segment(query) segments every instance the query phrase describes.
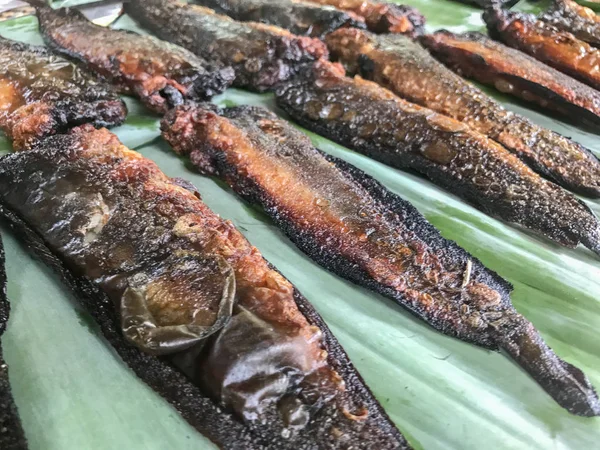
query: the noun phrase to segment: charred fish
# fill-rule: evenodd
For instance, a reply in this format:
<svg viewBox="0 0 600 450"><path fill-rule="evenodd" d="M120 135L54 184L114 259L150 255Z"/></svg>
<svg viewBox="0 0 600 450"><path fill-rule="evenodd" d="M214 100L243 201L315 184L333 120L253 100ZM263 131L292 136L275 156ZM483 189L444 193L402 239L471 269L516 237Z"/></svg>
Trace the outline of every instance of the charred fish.
<svg viewBox="0 0 600 450"><path fill-rule="evenodd" d="M600 415L600 404L593 388L581 371L559 359L544 342L531 323L517 313L510 301L511 286L454 243L445 239L416 209L359 170L335 158L326 156L313 147L308 137L266 109L246 106L217 110L210 106L183 105L169 112L162 123L163 135L178 154L189 156L201 173L220 177L245 199L260 206L302 251L326 268L347 279L389 297L443 333L492 349L504 349L526 370L565 408L579 415Z"/></svg>
<svg viewBox="0 0 600 450"><path fill-rule="evenodd" d="M223 448L264 449L339 448L348 443L358 448L405 449L409 446L385 414L315 310L292 284L263 259L231 222L225 221L208 209L188 182L167 178L153 162L124 147L112 133L83 126L66 135L49 137L33 150L9 155L0 160L0 211L12 227L46 262L59 270L100 325L104 334L137 375L172 403L193 426Z"/></svg>
<svg viewBox="0 0 600 450"><path fill-rule="evenodd" d="M553 25L559 29L572 33L578 39L596 46L600 46L600 17L591 9L581 5L573 0L553 0L551 8L546 12L540 16L540 19Z"/></svg>

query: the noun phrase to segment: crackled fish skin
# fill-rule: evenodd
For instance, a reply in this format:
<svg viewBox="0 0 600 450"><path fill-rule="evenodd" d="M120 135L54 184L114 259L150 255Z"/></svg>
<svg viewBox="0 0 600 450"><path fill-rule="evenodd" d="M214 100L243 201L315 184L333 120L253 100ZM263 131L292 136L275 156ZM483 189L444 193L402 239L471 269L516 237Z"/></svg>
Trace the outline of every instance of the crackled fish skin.
<svg viewBox="0 0 600 450"><path fill-rule="evenodd" d="M137 374L170 400L194 426L223 448L342 448L347 441L360 448L408 448L405 440L384 413L314 309L279 272L275 270L230 222L222 219L206 207L190 184L166 177L153 162L122 146L116 137L104 129L81 127L68 134L49 138L33 150L10 155L0 161L0 199L3 211L16 231L29 230L49 248L42 255L58 258L68 274L96 296L85 295L83 301L96 316L110 339ZM188 376L187 381L170 382L166 360ZM198 327L212 327L210 339L185 340ZM217 325L223 302L227 302L227 319ZM140 306L151 311L143 317ZM234 415L215 407L218 403ZM129 333L135 327L140 333Z"/></svg>
<svg viewBox="0 0 600 450"><path fill-rule="evenodd" d="M149 36L143 36L133 32L122 30L114 30L92 24L78 10L66 8L55 10L46 6L38 6L37 11L41 31L46 41L51 48L67 57L73 58L85 64L87 68L112 82L124 93L135 93L147 107L156 112L163 113L186 100L205 100L224 91L233 82L234 74L231 68L214 69L207 61L180 47Z"/></svg>
<svg viewBox="0 0 600 450"><path fill-rule="evenodd" d="M244 198L262 207L283 231L309 256L335 273L392 299L444 333L490 348L504 348L547 389L561 405L573 412L585 415L600 415L600 404L591 385L580 371L561 360L547 347L531 323L516 312L510 301L511 286L454 243L445 239L416 209L359 170L333 157L328 157L313 147L308 137L264 108L244 106L219 110L210 106L183 105L169 112L162 123L163 134L177 153L188 156L201 173L219 176Z"/></svg>
<svg viewBox="0 0 600 450"><path fill-rule="evenodd" d="M596 46L600 46L600 18L595 11L582 5L572 0L554 0L550 9L545 13L540 16L540 19L555 26L559 29L572 33L578 39Z"/></svg>
<svg viewBox="0 0 600 450"><path fill-rule="evenodd" d="M600 51L589 44L578 39L572 34L561 30L531 15L512 11L496 9L489 9L483 13L483 18L487 25L490 36L533 56L537 59L595 88L600 90Z"/></svg>
<svg viewBox="0 0 600 450"><path fill-rule="evenodd" d="M277 104L295 120L315 132L386 164L402 169L411 169L421 173L435 183L472 203L486 213L506 221L517 223L568 247L573 247L581 243L600 255L600 224L589 208L570 193L540 177L514 155L495 142L458 121L401 99L375 83L357 77L353 79L343 76L343 69L327 61L320 61L276 91Z"/></svg>
<svg viewBox="0 0 600 450"><path fill-rule="evenodd" d="M596 126L600 126L600 92L562 73L522 52L490 39L481 33L473 32L457 34L442 30L422 37L421 41L436 58L461 75L494 87L503 93L507 93L537 104L542 107L561 113L570 118L582 119Z"/></svg>
<svg viewBox="0 0 600 450"><path fill-rule="evenodd" d="M287 31L275 26L251 22L237 22L226 16L216 14L210 9L194 5L187 5L174 0L128 0L124 5L125 11L135 20L161 38L190 50L197 55L219 65L230 66L235 70L234 86L241 87L261 92L271 89L279 83L286 80L296 72L301 65L329 55L324 44L316 39L294 35Z"/></svg>
<svg viewBox="0 0 600 450"><path fill-rule="evenodd" d="M589 151L582 146L556 133L538 126L527 119L507 110L486 94L454 73L432 57L425 49L405 36L397 35L377 36L364 30L339 30L327 36L326 42L333 58L343 63L352 74L359 74L364 78L374 81L405 99L453 118L500 143L539 173L574 192L600 198L600 161ZM433 38L426 36L425 41Z"/></svg>
<svg viewBox="0 0 600 450"><path fill-rule="evenodd" d="M343 27L350 27L365 28L364 19L354 14L339 10L335 8L297 0L281 0L274 2L267 0L194 0L194 3L214 10L218 13L226 15L236 20L268 23L288 30L293 34L318 38L322 38L328 33Z"/></svg>
<svg viewBox="0 0 600 450"><path fill-rule="evenodd" d="M12 142L14 149L25 149L34 145L40 140L48 136L65 131L71 127L85 123L91 123L97 126L111 126L120 124L125 120L127 111L124 103L109 85L93 78L87 73L61 57L54 55L45 48L17 42L0 37L0 128Z"/></svg>
<svg viewBox="0 0 600 450"><path fill-rule="evenodd" d="M7 363L4 360L1 346L0 349L0 448L10 450L26 450L28 446L19 416L17 407L12 396ZM2 241L0 238L0 338L5 332L9 317L10 305L7 295L7 283L5 267L5 254Z"/></svg>
<svg viewBox="0 0 600 450"><path fill-rule="evenodd" d="M313 3L332 6L342 10L351 12L364 19L368 29L377 33L395 33L406 34L414 37L423 33L424 30L425 18L417 9L410 6L372 0L309 0Z"/></svg>

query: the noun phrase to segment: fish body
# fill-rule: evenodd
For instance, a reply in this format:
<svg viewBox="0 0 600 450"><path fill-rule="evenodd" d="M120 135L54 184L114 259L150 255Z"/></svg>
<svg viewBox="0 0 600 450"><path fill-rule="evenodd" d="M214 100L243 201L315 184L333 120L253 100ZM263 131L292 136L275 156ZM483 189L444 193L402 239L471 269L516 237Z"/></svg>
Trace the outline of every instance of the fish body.
<svg viewBox="0 0 600 450"><path fill-rule="evenodd" d="M191 184L166 177L153 162L124 147L112 133L87 126L47 139L33 150L9 155L0 161L0 201L3 215L17 232L44 260L60 271L101 326L104 334L137 375L170 401L191 424L221 447L252 449L340 448L349 441L358 448L408 449L408 444L377 403L320 317L290 282L274 269L230 222L222 219L206 207Z"/></svg>
<svg viewBox="0 0 600 450"><path fill-rule="evenodd" d="M457 34L442 30L423 37L421 41L435 57L461 75L494 87L501 92L513 95L576 120L584 120L595 126L600 126L600 92L592 88L520 51L493 40L480 33L472 32Z"/></svg>
<svg viewBox="0 0 600 450"><path fill-rule="evenodd" d="M401 35L378 36L365 31L348 29L337 31L327 36L326 42L333 57L343 63L354 74L359 74L364 78L374 81L405 99L455 119L498 142L525 162L537 172L566 188L581 194L600 198L600 161L588 150L571 140L549 130L538 126L524 117L507 110L496 101L437 61L419 44ZM433 38L429 36L424 37L425 42Z"/></svg>
<svg viewBox="0 0 600 450"><path fill-rule="evenodd" d="M234 67L235 75L234 86L241 87L261 92L271 89L294 74L303 64L328 56L326 46L317 39L293 35L288 31L275 26L251 22L238 22L226 16L215 14L213 10L195 5L186 5L174 0L128 0L124 5L126 11L131 17L160 38L181 46L201 57L218 65Z"/></svg>
<svg viewBox="0 0 600 450"><path fill-rule="evenodd" d="M17 42L0 37L0 127L12 141L14 149L23 149L31 147L45 137L62 132L74 126L89 123L99 126L111 126L121 124L125 119L127 112L125 104L108 84L93 77L85 71L61 57L53 54L45 48Z"/></svg>
<svg viewBox="0 0 600 450"><path fill-rule="evenodd" d="M549 10L540 16L540 19L555 26L559 29L572 33L578 39L596 46L600 46L600 18L594 10L579 4L573 0L553 0L552 4Z"/></svg>
<svg viewBox="0 0 600 450"><path fill-rule="evenodd" d="M501 40L508 45L531 55L537 59L595 88L600 90L600 50L583 41L576 38L573 34L561 30L555 26L541 20L530 14L493 8L484 12L483 17L491 37Z"/></svg>
<svg viewBox="0 0 600 450"><path fill-rule="evenodd" d="M322 60L280 88L277 93L277 104L295 120L315 132L341 144L396 168L414 170L424 175L434 183L463 198L485 212L506 221L519 224L568 247L574 247L580 242L600 255L600 224L588 207L569 192L540 177L518 158L489 138L472 130L460 122L404 100L376 84L358 77L349 78L335 65Z"/></svg>
<svg viewBox="0 0 600 450"><path fill-rule="evenodd" d="M236 20L268 23L288 30L293 34L318 38L322 38L328 33L343 27L350 27L365 28L364 19L352 13L339 10L330 6L316 4L298 0L282 0L275 2L267 0L195 0L194 3L214 10L218 13L226 15Z"/></svg>
<svg viewBox="0 0 600 450"><path fill-rule="evenodd" d="M351 12L364 19L368 29L377 33L398 33L416 36L423 33L424 30L425 18L417 9L407 5L402 5L389 2L372 0L309 0L313 3L332 6L341 10Z"/></svg>
<svg viewBox="0 0 600 450"><path fill-rule="evenodd" d="M56 10L46 6L39 6L37 12L41 31L50 48L65 56L81 62L90 70L105 78L117 86L122 93L134 93L148 107L156 112L162 113L186 100L205 100L224 91L233 82L234 74L230 67L214 68L207 61L180 47L149 36L140 35L131 31L110 29L96 25L86 19L84 15L75 9L65 8Z"/></svg>

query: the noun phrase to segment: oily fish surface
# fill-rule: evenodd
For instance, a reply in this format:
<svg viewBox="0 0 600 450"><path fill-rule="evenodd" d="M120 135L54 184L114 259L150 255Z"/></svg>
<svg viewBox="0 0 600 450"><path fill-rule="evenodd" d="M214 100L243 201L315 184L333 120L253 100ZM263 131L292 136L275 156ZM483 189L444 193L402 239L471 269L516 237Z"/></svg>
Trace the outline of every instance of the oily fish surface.
<svg viewBox="0 0 600 450"><path fill-rule="evenodd" d="M414 447L430 449L571 449L594 448L600 440L600 418L575 417L561 408L517 366L501 354L489 352L439 334L386 299L348 283L320 268L296 249L261 212L242 203L224 184L197 174L159 138L158 117L147 113L135 100L126 99L131 112L126 123L114 130L124 143L152 159L170 176L183 177L196 185L209 207L235 224L261 252L299 288L323 316L382 405ZM176 411L134 376L103 341L90 316L80 310L67 289L47 268L33 259L10 233L2 228L7 254L10 298L14 309L4 342L6 360L10 364L14 393L32 450L76 450L84 448L177 449L207 449L215 447L180 418ZM597 336L600 325L600 263L587 249L563 249L487 216L417 176L397 171L309 133L316 146L361 168L413 204L448 238L458 243L516 286L512 299L517 309L533 322L551 347L563 358L584 370L596 387L600 389L600 342ZM430 30L443 27L456 31L483 29L478 9L445 0L410 0L427 16ZM509 108L574 139L600 154L600 139L596 135L533 110L526 105L487 90ZM41 43L34 17L0 23L0 35L32 43ZM213 100L221 105L258 104L274 109L272 97L232 89ZM136 28L126 16L117 23L120 28ZM0 136L0 148L8 152L11 146ZM587 202L599 214L600 202Z"/></svg>

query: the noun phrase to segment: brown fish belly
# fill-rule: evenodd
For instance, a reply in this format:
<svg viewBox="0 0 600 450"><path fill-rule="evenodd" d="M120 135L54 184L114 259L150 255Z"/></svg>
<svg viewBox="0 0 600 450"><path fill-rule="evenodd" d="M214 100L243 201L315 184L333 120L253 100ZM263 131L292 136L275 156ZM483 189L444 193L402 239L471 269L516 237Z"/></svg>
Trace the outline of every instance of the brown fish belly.
<svg viewBox="0 0 600 450"><path fill-rule="evenodd" d="M281 0L274 2L267 0L194 0L194 3L214 10L218 13L226 15L236 20L247 22L259 22L271 24L289 30L292 34L321 38L326 34L342 27L350 27L365 28L364 19L350 12L342 11L332 7L296 0Z"/></svg>
<svg viewBox="0 0 600 450"><path fill-rule="evenodd" d="M380 161L398 168L415 170L426 176L433 182L460 196L490 215L524 226L565 246L574 247L579 241L600 255L600 225L590 209L570 193L540 177L515 156L493 141L455 120L403 100L372 82L345 77L340 69L325 61L320 61L277 91L277 102L292 118L313 131Z"/></svg>
<svg viewBox="0 0 600 450"><path fill-rule="evenodd" d="M77 10L68 8L55 10L46 6L36 8L42 34L51 48L65 56L81 61L92 71L111 81L124 93L134 93L151 110L162 113L186 100L205 100L224 91L233 82L234 74L231 68L214 69L207 61L180 47L149 36L143 36L129 31L108 29L91 23Z"/></svg>
<svg viewBox="0 0 600 450"><path fill-rule="evenodd" d="M500 40L511 46L531 55L537 59L595 88L600 90L600 50L576 38L573 34L560 30L554 26L538 19L533 15L498 9L490 9L485 12L483 16L491 36Z"/></svg>
<svg viewBox="0 0 600 450"><path fill-rule="evenodd" d="M377 33L398 33L416 36L423 33L425 21L425 17L415 8L405 5L401 5L383 1L367 0L311 0L311 2L335 7L341 10L352 12L365 20L368 29Z"/></svg>
<svg viewBox="0 0 600 450"><path fill-rule="evenodd" d="M513 49L476 32L457 34L446 31L439 31L423 37L421 41L435 57L461 75L474 79L484 84L490 85L501 91L535 103L544 108L550 109L572 118L583 119L595 125L600 125L600 92L564 74L518 50Z"/></svg>
<svg viewBox="0 0 600 450"><path fill-rule="evenodd" d="M350 70L391 90L403 98L453 118L500 143L523 160L539 173L567 188L581 194L600 197L600 162L591 152L580 145L556 133L540 127L523 117L508 111L497 102L438 62L418 44L403 36L377 36L361 30L339 30L327 36L326 40L333 57L344 63Z"/></svg>
<svg viewBox="0 0 600 450"><path fill-rule="evenodd" d="M323 448L338 448L348 441L360 448L408 448L405 440L386 416L314 309L279 272L269 265L232 224L210 211L190 185L167 178L155 164L121 145L117 138L107 131L81 127L68 134L49 138L33 150L11 155L0 161L0 198L4 216L9 217L17 231L31 229L65 269L78 282L88 281L84 302L100 321L105 332L136 373L176 406L196 428L224 448L296 449L300 444ZM188 377L173 384L167 367L174 366ZM34 173L36 177L19 176Z"/></svg>
<svg viewBox="0 0 600 450"><path fill-rule="evenodd" d="M600 46L600 18L595 11L591 9L579 4L573 0L553 0L552 4L549 10L540 16L540 19L555 26L558 29L572 33L576 38L596 46Z"/></svg>
<svg viewBox="0 0 600 450"><path fill-rule="evenodd" d="M261 92L272 89L279 83L288 79L304 64L328 56L327 48L320 40L293 35L288 31L275 26L251 22L237 22L226 16L215 14L212 10L194 5L187 5L174 0L130 0L124 4L125 10L132 18L161 38L190 50L197 55L218 65L234 67L235 77L234 85Z"/></svg>
<svg viewBox="0 0 600 450"><path fill-rule="evenodd" d="M127 113L124 103L108 84L97 80L68 61L51 53L47 49L0 38L0 127L11 141L15 149L25 149L31 147L45 137L65 131L71 127L85 123L91 123L97 126L109 126L118 125L124 121Z"/></svg>
<svg viewBox="0 0 600 450"><path fill-rule="evenodd" d="M187 155L201 172L219 176L244 198L260 206L297 245L312 258L337 274L389 297L444 333L490 348L505 348L561 405L578 414L600 414L600 404L591 385L582 390L577 370L572 373L566 370L564 363L548 348L532 325L514 310L509 297L511 286L454 243L445 239L409 204L388 191L361 171L335 158L327 157L313 147L307 137L269 111L255 107L240 107L217 110L213 107L184 105L170 112L162 122L163 135L179 154Z"/></svg>

